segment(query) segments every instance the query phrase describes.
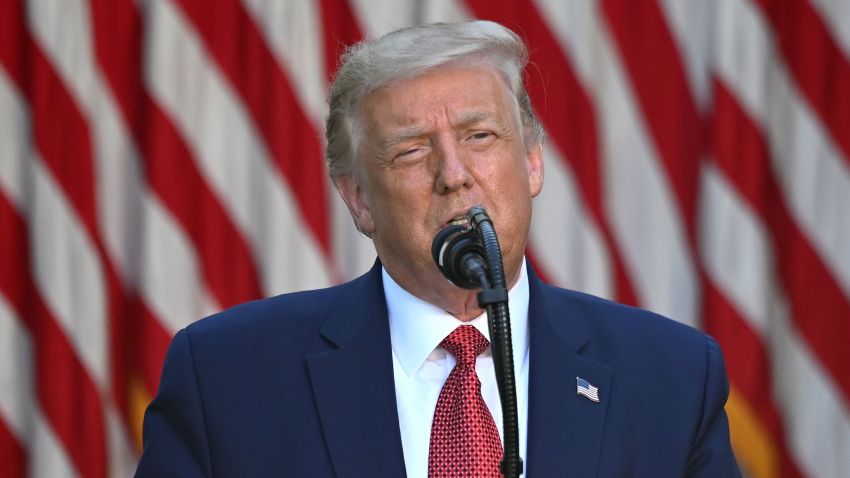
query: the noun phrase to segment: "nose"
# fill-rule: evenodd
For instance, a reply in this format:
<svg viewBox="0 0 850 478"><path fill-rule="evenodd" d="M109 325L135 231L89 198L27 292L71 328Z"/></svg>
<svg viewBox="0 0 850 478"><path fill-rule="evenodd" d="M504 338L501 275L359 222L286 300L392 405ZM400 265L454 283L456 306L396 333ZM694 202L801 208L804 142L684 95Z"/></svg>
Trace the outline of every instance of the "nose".
<svg viewBox="0 0 850 478"><path fill-rule="evenodd" d="M470 187L474 184L474 179L470 171L467 159L461 147L455 138L450 139L446 138L438 146L436 181L435 187L438 193L445 194L458 190L465 187Z"/></svg>

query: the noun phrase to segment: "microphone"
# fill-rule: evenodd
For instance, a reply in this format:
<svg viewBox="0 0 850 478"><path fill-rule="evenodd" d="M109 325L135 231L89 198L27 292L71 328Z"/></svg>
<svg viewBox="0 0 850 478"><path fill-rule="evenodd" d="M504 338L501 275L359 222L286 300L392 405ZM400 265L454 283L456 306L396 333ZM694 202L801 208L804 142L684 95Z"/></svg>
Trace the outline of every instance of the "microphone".
<svg viewBox="0 0 850 478"><path fill-rule="evenodd" d="M444 228L437 233L432 243L432 256L443 275L458 287L469 289L481 288L477 295L479 307L486 309L493 353L494 366L503 414L504 450L500 468L505 478L517 478L522 474L523 462L519 452L518 416L510 323L509 300L500 247L493 224L483 207L474 205L466 214L467 220L466 225L453 224Z"/></svg>
<svg viewBox="0 0 850 478"><path fill-rule="evenodd" d="M475 289L481 287L489 287L484 247L477 233L470 226L454 225L449 225L437 233L432 243L432 256L443 275L456 286L467 289Z"/></svg>

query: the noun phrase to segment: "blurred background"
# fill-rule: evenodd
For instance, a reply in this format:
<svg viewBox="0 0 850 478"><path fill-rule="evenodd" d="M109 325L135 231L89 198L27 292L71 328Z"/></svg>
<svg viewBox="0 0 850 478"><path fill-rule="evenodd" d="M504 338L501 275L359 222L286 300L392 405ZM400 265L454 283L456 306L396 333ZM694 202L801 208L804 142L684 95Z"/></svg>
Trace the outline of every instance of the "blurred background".
<svg viewBox="0 0 850 478"><path fill-rule="evenodd" d="M527 39L532 54L526 81L547 133L545 190L535 204L529 258L547 281L653 310L707 331L720 340L732 387L727 407L737 459L750 477L850 477L850 2L843 0L548 0L492 2L477 0L0 0L0 477L117 477L131 474L141 448L141 413L156 391L163 357L172 334L192 321L239 302L298 289L323 287L360 275L375 260L370 241L359 237L327 177L322 155L326 87L345 45L414 23L482 18L499 21Z"/></svg>

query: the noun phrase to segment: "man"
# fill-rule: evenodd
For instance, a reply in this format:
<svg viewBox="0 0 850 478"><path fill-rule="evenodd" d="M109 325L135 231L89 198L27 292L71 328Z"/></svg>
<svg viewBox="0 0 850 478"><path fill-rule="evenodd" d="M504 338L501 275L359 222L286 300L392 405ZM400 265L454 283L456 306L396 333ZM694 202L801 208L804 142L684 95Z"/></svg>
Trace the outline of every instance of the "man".
<svg viewBox="0 0 850 478"><path fill-rule="evenodd" d="M500 451L501 409L495 384L486 323L473 291L457 288L442 277L430 255L431 240L439 230L461 219L473 204L488 210L499 236L509 288L519 411L520 449L527 475L535 477L578 476L717 477L740 476L730 447L724 406L729 389L718 344L699 332L653 314L540 283L523 259L534 198L543 187L542 129L535 118L521 80L527 51L515 34L492 22L470 22L407 28L350 49L332 87L327 131L329 171L359 230L372 239L380 260L370 272L354 281L329 289L291 294L241 305L188 327L176 335L167 356L159 393L145 415L145 448L136 476L342 476L496 476ZM469 357L453 340L468 340L477 348ZM471 392L457 403L453 394L460 389ZM474 419L457 418L473 409Z"/></svg>

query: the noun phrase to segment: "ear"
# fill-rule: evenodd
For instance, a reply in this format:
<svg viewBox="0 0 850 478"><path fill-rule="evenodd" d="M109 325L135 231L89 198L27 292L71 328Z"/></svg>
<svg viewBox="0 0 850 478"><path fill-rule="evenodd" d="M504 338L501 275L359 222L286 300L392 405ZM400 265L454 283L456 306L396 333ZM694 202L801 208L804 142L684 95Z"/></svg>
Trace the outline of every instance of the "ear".
<svg viewBox="0 0 850 478"><path fill-rule="evenodd" d="M363 188L358 179L352 174L337 176L334 181L341 196L348 208L358 230L370 238L375 229L370 209Z"/></svg>
<svg viewBox="0 0 850 478"><path fill-rule="evenodd" d="M542 190L544 175L544 169L542 151L543 148L542 143L537 143L529 148L526 153L527 165L529 180L529 186L532 198L537 196Z"/></svg>

